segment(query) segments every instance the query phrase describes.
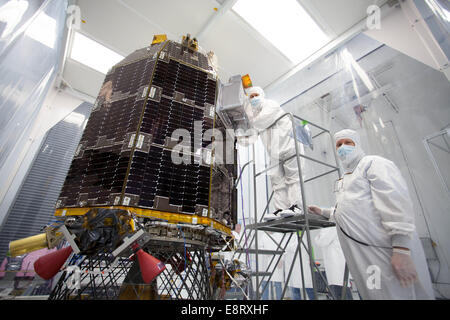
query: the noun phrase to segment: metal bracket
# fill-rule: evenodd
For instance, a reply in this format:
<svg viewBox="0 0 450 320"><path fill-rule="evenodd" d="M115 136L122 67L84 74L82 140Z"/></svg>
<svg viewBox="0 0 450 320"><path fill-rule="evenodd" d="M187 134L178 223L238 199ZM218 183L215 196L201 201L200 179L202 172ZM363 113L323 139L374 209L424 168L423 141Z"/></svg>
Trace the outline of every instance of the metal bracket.
<svg viewBox="0 0 450 320"><path fill-rule="evenodd" d="M69 243L72 248L74 253L76 254L80 253L80 250L76 244L74 240L74 239L76 236L70 233L66 226L64 225L59 228L63 234L65 238Z"/></svg>
<svg viewBox="0 0 450 320"><path fill-rule="evenodd" d="M130 237L126 237L123 241L123 244L121 245L112 252L112 254L115 258L133 243L140 239L144 234L144 230L140 229L135 234Z"/></svg>

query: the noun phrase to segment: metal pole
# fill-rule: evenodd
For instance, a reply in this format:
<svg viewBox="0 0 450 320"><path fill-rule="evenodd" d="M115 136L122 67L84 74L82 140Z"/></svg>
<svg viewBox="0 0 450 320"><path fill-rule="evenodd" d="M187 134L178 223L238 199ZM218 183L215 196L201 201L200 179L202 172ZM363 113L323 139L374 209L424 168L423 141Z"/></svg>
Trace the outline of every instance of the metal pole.
<svg viewBox="0 0 450 320"><path fill-rule="evenodd" d="M330 294L335 301L336 299L336 298L334 294L328 284L328 282L323 276L318 267L314 264L314 267L317 271L322 280L325 284ZM302 243L306 251L309 252L309 251L306 247L304 243Z"/></svg>
<svg viewBox="0 0 450 320"><path fill-rule="evenodd" d="M307 179L303 182L306 183L308 182L316 179L329 174L335 171L338 171L337 167L336 169L331 170L319 175L309 179Z"/></svg>
<svg viewBox="0 0 450 320"><path fill-rule="evenodd" d="M294 231L297 233L297 239L298 243L296 251L298 252L300 261L300 266L302 282L303 299L306 300L306 292L304 279L304 275L302 259L301 254L301 244L303 236L303 228L302 231L302 235L299 240L298 230ZM297 256L298 255L294 254L294 258L292 262L286 282L288 283L290 279L293 268L294 267ZM282 296L283 298L287 287L286 285L283 291Z"/></svg>
<svg viewBox="0 0 450 320"><path fill-rule="evenodd" d="M309 226L309 219L307 213L305 198L304 185L300 160L299 153L299 149L297 141L294 138L294 142L296 154L296 159L298 168L300 183L302 202L303 211L305 218L306 226L306 230L308 246L310 248L312 247L310 231ZM313 289L315 299L317 299L317 294L315 278L314 271L314 264L311 249L309 253L310 261L310 267L312 275L312 279ZM294 119L293 115L289 112L289 117L291 121L293 138L295 137Z"/></svg>
<svg viewBox="0 0 450 320"><path fill-rule="evenodd" d="M299 153L299 157L304 158L311 161L327 166L336 170L339 168L334 166L333 166L319 160L300 154ZM278 166L280 164L275 164L257 173L256 176L258 176L265 172L269 171L269 170ZM295 155L293 155L289 157L279 162L283 163L288 161L297 156Z"/></svg>
<svg viewBox="0 0 450 320"><path fill-rule="evenodd" d="M344 279L343 286L341 294L341 300L345 300L346 299L347 285L348 281L349 271L347 263L345 264Z"/></svg>
<svg viewBox="0 0 450 320"><path fill-rule="evenodd" d="M294 257L291 265L290 268L287 279L286 278L286 283L283 290L281 298L282 299L284 298L286 289L287 289L290 278L292 273L293 267L294 267L297 256L298 255L294 255ZM297 249L298 251L298 246L300 245L297 245Z"/></svg>
<svg viewBox="0 0 450 320"><path fill-rule="evenodd" d="M248 234L248 238L246 236L246 239L244 245L248 248L252 245L254 238L254 234L250 242L250 244L247 243L247 239L251 236L253 231L254 230L250 229ZM260 221L261 222L265 214L266 213L269 206L271 200L273 196L274 192L272 192L271 196L270 196L267 204L265 210L264 210L261 218ZM241 243L242 237L241 237L238 242L238 245L242 244ZM242 253L239 253L238 258L240 257ZM244 232L246 231L245 229ZM234 259L234 254L233 257Z"/></svg>
<svg viewBox="0 0 450 320"><path fill-rule="evenodd" d="M271 277L272 279L273 272L272 272L268 279L266 284L263 289L262 292L264 292L267 286L270 281ZM288 244L292 236L292 234L290 234L290 235L284 246L283 251L286 251L287 244ZM275 266L275 268L278 264L282 257L281 253ZM266 271L268 271L272 262L274 258L275 257L273 257ZM281 242L282 243L286 234L284 234L282 239ZM284 296L284 291L281 298L281 300ZM281 248L281 245L280 246Z"/></svg>
<svg viewBox="0 0 450 320"><path fill-rule="evenodd" d="M330 140L332 147L333 153L338 171L339 179L341 176L341 169L339 165L338 159L336 153L336 147L333 140L334 140L333 137L329 131L327 131L328 135L330 136Z"/></svg>
<svg viewBox="0 0 450 320"><path fill-rule="evenodd" d="M304 278L303 261L301 253L301 246L303 239L304 232L304 228L302 228L302 234L300 238L297 231L296 230L298 245L297 250L299 257L300 266L302 279L302 283L303 299L306 300L306 291Z"/></svg>
<svg viewBox="0 0 450 320"><path fill-rule="evenodd" d="M428 143L431 138L425 138L423 141L425 148L430 159L432 163L436 173L445 191L446 190L447 191L447 195L449 195L450 197L450 192L449 188L444 179L441 173L438 165L433 155Z"/></svg>
<svg viewBox="0 0 450 320"><path fill-rule="evenodd" d="M321 132L313 136L312 135L312 139L313 139L321 135L327 131L321 131Z"/></svg>
<svg viewBox="0 0 450 320"><path fill-rule="evenodd" d="M256 300L260 300L259 285L259 274L258 276L259 269L258 248L258 228L256 224L255 227L255 262L256 280L256 284L255 288L256 292ZM253 143L252 147L253 161L253 174L254 198L254 219L255 223L258 221L257 216L257 199L256 174L255 176L256 170L255 150L255 146Z"/></svg>
<svg viewBox="0 0 450 320"><path fill-rule="evenodd" d="M311 125L321 130L327 132L325 131L329 131L327 129L323 128L320 126L307 120L295 115L292 115L293 117L302 121L307 121L309 125Z"/></svg>

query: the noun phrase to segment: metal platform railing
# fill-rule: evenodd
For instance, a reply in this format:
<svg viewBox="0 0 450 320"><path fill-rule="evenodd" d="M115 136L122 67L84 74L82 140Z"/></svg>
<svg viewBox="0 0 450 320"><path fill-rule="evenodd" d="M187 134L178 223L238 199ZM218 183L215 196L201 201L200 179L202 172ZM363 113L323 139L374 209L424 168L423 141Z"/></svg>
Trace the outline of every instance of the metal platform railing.
<svg viewBox="0 0 450 320"><path fill-rule="evenodd" d="M280 160L280 163L296 158L298 170L302 204L302 210L303 214L288 218L279 219L267 222L263 222L264 216L269 209L269 205L273 196L273 191L268 201L260 219L258 221L257 195L256 188L256 178L267 172L280 164L270 165L260 172L256 172L255 146L252 144L252 149L253 159L244 165L238 178L235 184L236 187L246 166L252 163L253 167L254 209L254 219L255 223L246 226L246 229L242 232L248 232L248 235L240 238L239 245L245 237L245 243L252 234L251 242L243 244L247 251L243 250L236 252L239 256L245 252L255 254L255 270L254 275L256 279L255 294L256 299L260 299L261 293L266 289L276 267L281 259L286 248L294 233L297 235L297 251L300 261L300 265L303 288L303 296L306 297L306 291L304 281L304 274L301 251L303 246L309 257L310 266L314 296L317 300L317 283L316 274L321 276L331 297L336 298L325 279L319 271L312 255L312 247L310 231L311 230L335 226L335 224L325 219L313 214L308 214L305 193L305 184L316 179L335 173L340 177L340 169L338 165L338 160L334 148L333 138L329 130L325 129L318 125L290 113L286 113L278 118L267 128L261 132L269 130L278 122L285 117L289 117L292 127L292 136L295 137L295 132L294 119L305 121L310 125L320 130L320 132L311 137L314 139L325 133L330 137L330 141L334 156L335 164L330 164L300 153L299 147L298 143L294 143L295 147L295 154L285 159ZM304 180L302 175L303 170L300 159L301 158L308 160L330 169L324 172ZM258 231L265 231L277 246L276 254L267 252L267 250L260 250L258 246ZM272 258L269 263L265 271L260 272L259 267L259 254L271 254ZM296 258L295 256L286 279L281 299L284 297L292 273ZM348 275L347 265L345 269L343 288L341 298L345 298L345 288L347 287ZM275 232L283 234L282 240L278 242L266 232ZM260 292L260 284L265 277L269 277L268 278L264 287ZM303 237L306 233L306 245L303 241ZM283 244L287 234L289 234L287 241ZM276 256L278 258L276 263L272 266ZM254 248L251 246L255 242ZM298 234L301 230L301 236Z"/></svg>

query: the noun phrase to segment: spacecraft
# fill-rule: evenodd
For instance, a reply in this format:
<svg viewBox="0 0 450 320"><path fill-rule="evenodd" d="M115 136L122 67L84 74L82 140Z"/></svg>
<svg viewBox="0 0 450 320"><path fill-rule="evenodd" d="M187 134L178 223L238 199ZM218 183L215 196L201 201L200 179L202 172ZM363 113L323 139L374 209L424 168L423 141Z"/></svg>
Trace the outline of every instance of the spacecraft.
<svg viewBox="0 0 450 320"><path fill-rule="evenodd" d="M109 70L94 105L56 204L55 216L58 222L56 227L47 227L45 234L12 242L10 246L12 256L45 247L52 248L64 240L70 245L37 260L34 268L41 277L50 279L62 269L73 266L101 272L99 278L108 277L109 288L99 289L103 285L82 274L80 280L94 298L108 297L111 290L115 290L114 298L136 298L135 292L144 290L147 297L174 299L207 299L211 297L208 274L211 263L208 259L208 253L220 250L232 238L231 231L237 221L237 193L233 183L237 177L236 152L233 135L226 130L234 122L245 123L245 118L231 122L228 114L237 117L235 109L243 99L241 84L235 78L228 87L220 83L211 56L200 51L196 40L187 35L178 43L158 34L150 46L135 51ZM75 292L67 283L67 279L74 276L66 269L50 298L57 299L84 295L79 287ZM226 90L236 92L238 96L222 105L220 114L216 113L219 93ZM182 162L173 161L174 149L181 145L184 152ZM224 144L212 143L231 139L233 144L230 152ZM174 279L180 280L186 289L174 290ZM215 161L218 154L227 156L233 161L221 162ZM181 138L174 133L177 129L186 134ZM124 276L126 281L120 286L118 279ZM151 283L151 288L138 286ZM206 133L212 130L213 134L208 137ZM157 283L158 274L163 279Z"/></svg>
<svg viewBox="0 0 450 320"><path fill-rule="evenodd" d="M202 141L202 135L206 130L221 127L220 121L216 121L215 110L218 80L206 56L195 50L195 46L187 46L170 41L164 41L132 53L108 72L77 150L57 203L56 216L80 215L93 207L113 207L128 210L141 217L165 217L164 213L171 213L169 221L191 222L195 218L212 223L214 228L227 232L237 218L231 216L233 202L231 189L224 196L230 198L225 202L219 201L211 203L211 191L215 186L214 171L223 169L211 165L212 149L211 141ZM174 164L171 158L173 148L179 141L172 140L172 133L177 129L185 129L190 133L191 151L189 164ZM227 177L222 183L230 183L235 173L230 170L223 170Z"/></svg>

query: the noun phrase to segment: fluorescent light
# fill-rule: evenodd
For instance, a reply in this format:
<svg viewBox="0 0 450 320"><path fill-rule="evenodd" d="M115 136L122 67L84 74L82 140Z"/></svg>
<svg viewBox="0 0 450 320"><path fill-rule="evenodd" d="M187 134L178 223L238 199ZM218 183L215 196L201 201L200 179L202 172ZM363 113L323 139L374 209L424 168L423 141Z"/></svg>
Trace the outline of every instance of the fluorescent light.
<svg viewBox="0 0 450 320"><path fill-rule="evenodd" d="M104 74L106 74L110 68L122 60L124 57L95 41L81 34L82 33L75 32L73 42L70 58Z"/></svg>
<svg viewBox="0 0 450 320"><path fill-rule="evenodd" d="M240 0L231 8L260 33L264 37L276 47L289 59L294 63L299 63L326 44L329 40L322 30L296 0L283 0L279 1L269 0Z"/></svg>
<svg viewBox="0 0 450 320"><path fill-rule="evenodd" d="M6 3L0 7L0 22L4 23L4 28L2 34L0 31L0 38L6 38L15 29L21 20L29 5L28 1L17 0L17 1L13 0Z"/></svg>
<svg viewBox="0 0 450 320"><path fill-rule="evenodd" d="M450 22L450 11L445 7L444 3L440 3L436 1L432 0L433 1L427 0L426 1L426 2L430 8L434 11L435 14L441 17L442 17L442 19L448 22Z"/></svg>
<svg viewBox="0 0 450 320"><path fill-rule="evenodd" d="M78 125L80 125L84 122L85 118L86 117L82 114L75 112L71 112L65 119L64 117L64 121Z"/></svg>
<svg viewBox="0 0 450 320"><path fill-rule="evenodd" d="M28 27L25 33L25 35L39 42L52 49L54 48L55 44L57 30L56 29L56 20L49 16L44 13L41 13L36 17Z"/></svg>

